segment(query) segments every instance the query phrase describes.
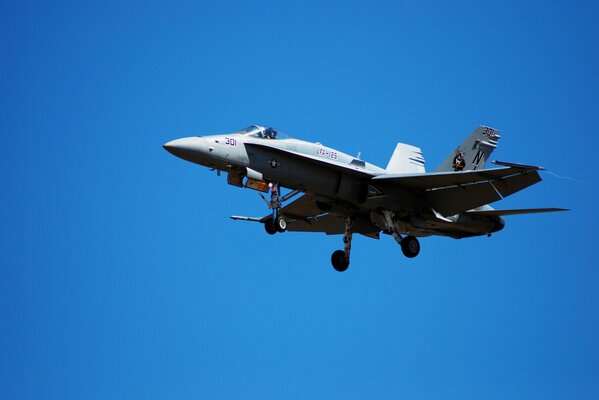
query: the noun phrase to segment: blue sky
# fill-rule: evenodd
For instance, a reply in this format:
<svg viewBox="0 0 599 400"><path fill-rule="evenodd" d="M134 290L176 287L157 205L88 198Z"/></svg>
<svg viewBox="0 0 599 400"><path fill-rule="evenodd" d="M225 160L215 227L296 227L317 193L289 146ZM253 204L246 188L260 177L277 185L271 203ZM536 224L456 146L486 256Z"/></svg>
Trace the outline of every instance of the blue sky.
<svg viewBox="0 0 599 400"><path fill-rule="evenodd" d="M114 399L151 398L338 398L491 399L599 397L599 278L595 248L598 195L596 170L599 50L598 7L592 2L330 2L0 2L0 112L4 152L0 158L2 197L0 307L0 398ZM461 240L425 238L418 258L408 261L391 238L354 238L351 269L340 275L330 267L330 252L341 247L341 237L299 233L267 236L260 225L230 221L229 214L264 215L267 210L255 192L226 185L225 178L171 156L160 145L178 137L231 131L255 123L270 124L296 137L321 142L384 167L397 141L421 146L431 170L480 123L503 131L494 159L548 166L543 182L494 206L499 208L570 207L569 213L510 217L505 229L492 237Z"/></svg>

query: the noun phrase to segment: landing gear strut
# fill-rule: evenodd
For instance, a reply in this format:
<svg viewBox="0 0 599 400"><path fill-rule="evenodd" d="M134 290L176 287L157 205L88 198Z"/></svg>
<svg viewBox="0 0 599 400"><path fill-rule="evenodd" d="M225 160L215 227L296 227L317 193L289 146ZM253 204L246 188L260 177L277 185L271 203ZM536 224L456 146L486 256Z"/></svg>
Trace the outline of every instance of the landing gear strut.
<svg viewBox="0 0 599 400"><path fill-rule="evenodd" d="M349 267L352 236L353 221L353 217L347 217L345 224L345 230L343 239L344 245L344 250L337 250L333 252L331 258L331 262L333 266L336 271L341 272L345 271Z"/></svg>
<svg viewBox="0 0 599 400"><path fill-rule="evenodd" d="M419 254L420 250L420 246L419 242L417 238L411 235L405 236L407 237L402 237L396 224L393 219L394 216L392 212L387 210L383 210L382 213L384 220L384 222L387 233L391 234L396 241L400 246L404 255L409 258L414 258Z"/></svg>
<svg viewBox="0 0 599 400"><path fill-rule="evenodd" d="M271 182L269 183L270 193L270 200L267 200L260 192L260 195L267 205L272 211L272 218L268 218L264 223L265 230L268 234L272 235L278 232L283 234L287 229L287 221L280 213L283 203L302 192L302 191L298 189L294 190L283 196L281 196L279 184Z"/></svg>
<svg viewBox="0 0 599 400"><path fill-rule="evenodd" d="M278 184L270 182L269 184L270 192L271 192L270 201L266 200L262 194L259 194L262 198L267 204L270 209L272 209L272 218L270 218L264 222L265 229L268 234L272 235L278 232L281 233L285 232L287 228L287 222L279 213L282 206L282 200L280 196L280 189Z"/></svg>

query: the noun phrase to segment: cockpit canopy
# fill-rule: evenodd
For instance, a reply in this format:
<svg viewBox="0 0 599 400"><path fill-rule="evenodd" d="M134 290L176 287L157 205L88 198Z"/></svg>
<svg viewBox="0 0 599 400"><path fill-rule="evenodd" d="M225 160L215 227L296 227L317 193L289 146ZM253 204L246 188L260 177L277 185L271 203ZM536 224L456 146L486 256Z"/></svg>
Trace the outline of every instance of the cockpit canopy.
<svg viewBox="0 0 599 400"><path fill-rule="evenodd" d="M267 139L277 139L279 132L271 127L267 127L256 125L252 125L240 131L247 136L252 136ZM281 136L279 136L279 139L284 138L284 134Z"/></svg>

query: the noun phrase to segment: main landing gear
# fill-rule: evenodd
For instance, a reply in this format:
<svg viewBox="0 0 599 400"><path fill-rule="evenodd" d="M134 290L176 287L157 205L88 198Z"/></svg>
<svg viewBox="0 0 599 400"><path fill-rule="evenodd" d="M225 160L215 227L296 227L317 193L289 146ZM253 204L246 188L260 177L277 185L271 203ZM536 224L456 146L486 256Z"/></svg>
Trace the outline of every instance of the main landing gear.
<svg viewBox="0 0 599 400"><path fill-rule="evenodd" d="M383 210L382 214L385 226L387 233L391 234L396 241L400 246L404 255L409 258L414 258L419 254L420 250L420 246L419 242L417 238L411 235L406 236L402 237L396 224L393 219L393 215L391 211Z"/></svg>
<svg viewBox="0 0 599 400"><path fill-rule="evenodd" d="M387 232L392 235L399 244L404 255L409 258L414 258L420 253L420 245L418 239L412 235L408 235L403 238L400 234L397 226L393 221L393 217L389 211L384 211L383 215ZM347 217L345 223L345 229L343 238L344 246L344 250L337 250L332 253L331 258L331 262L335 270L339 272L345 271L349 268L352 236L352 230L354 221L352 217Z"/></svg>
<svg viewBox="0 0 599 400"><path fill-rule="evenodd" d="M418 240L415 236L408 235L402 239L400 245L403 253L407 258L412 258L416 257L419 253L420 249L420 245Z"/></svg>
<svg viewBox="0 0 599 400"><path fill-rule="evenodd" d="M260 195L267 205L272 211L272 215L266 219L251 219L251 220L263 222L265 230L268 234L273 235L278 232L283 234L287 229L287 221L281 213L283 203L301 192L301 190L297 189L283 196L280 195L280 188L278 183L269 183L270 193L270 200L267 200L261 193ZM400 233L400 227L394 218L395 216L393 212L386 210L376 211L376 216L380 222L376 225L382 228L384 224L384 231L392 236L400 246L404 255L409 258L414 258L420 253L420 245L418 239L412 235L402 236ZM331 263L335 270L342 273L348 269L350 262L350 256L354 222L354 216L348 216L345 221L345 226L343 238L344 248L333 252L331 256ZM234 217L234 219L242 219L242 217Z"/></svg>
<svg viewBox="0 0 599 400"><path fill-rule="evenodd" d="M339 272L347 271L350 261L350 254L352 237L353 219L352 217L346 217L345 228L343 240L344 244L344 250L338 250L332 253L331 258L331 262L335 270Z"/></svg>

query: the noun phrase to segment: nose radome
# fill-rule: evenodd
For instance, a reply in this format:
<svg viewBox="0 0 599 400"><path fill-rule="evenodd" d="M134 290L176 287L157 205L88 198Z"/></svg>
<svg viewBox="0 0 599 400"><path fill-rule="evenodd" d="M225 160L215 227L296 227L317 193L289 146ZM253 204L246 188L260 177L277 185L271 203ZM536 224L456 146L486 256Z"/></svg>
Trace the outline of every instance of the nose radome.
<svg viewBox="0 0 599 400"><path fill-rule="evenodd" d="M165 143L163 146L163 148L172 154L176 156L184 159L188 159L196 157L201 155L206 152L207 148L206 140L202 137L187 137L185 138L178 139Z"/></svg>
<svg viewBox="0 0 599 400"><path fill-rule="evenodd" d="M175 151L180 150L191 150L194 144L196 138L192 137L185 137L187 138L176 139L166 143L163 146L164 149L174 154Z"/></svg>

